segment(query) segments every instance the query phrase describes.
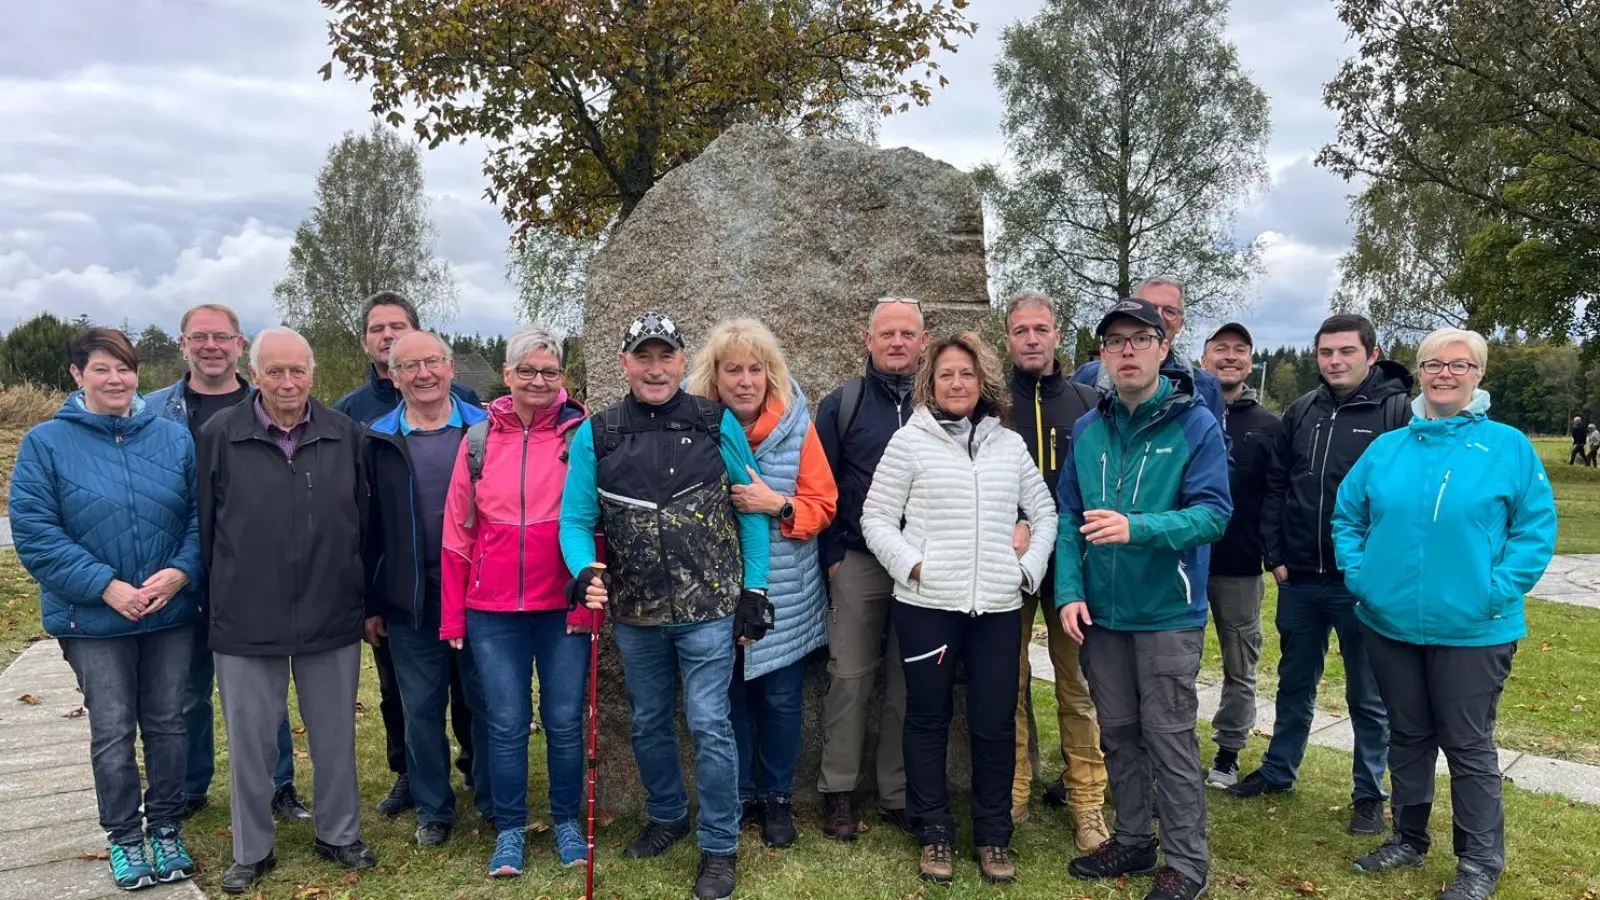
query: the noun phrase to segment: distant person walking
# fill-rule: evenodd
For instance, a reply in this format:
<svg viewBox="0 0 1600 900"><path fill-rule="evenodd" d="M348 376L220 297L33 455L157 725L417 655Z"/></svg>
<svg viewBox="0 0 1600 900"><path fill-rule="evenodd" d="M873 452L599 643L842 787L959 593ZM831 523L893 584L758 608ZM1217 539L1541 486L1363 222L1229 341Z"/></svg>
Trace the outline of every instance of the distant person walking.
<svg viewBox="0 0 1600 900"><path fill-rule="evenodd" d="M1600 427L1591 422L1588 427L1587 442L1587 466L1592 468L1597 466L1597 457L1600 457Z"/></svg>
<svg viewBox="0 0 1600 900"><path fill-rule="evenodd" d="M1569 456L1569 465L1586 462L1585 444L1587 437L1587 430L1582 417L1574 417L1569 431L1572 441L1572 446Z"/></svg>

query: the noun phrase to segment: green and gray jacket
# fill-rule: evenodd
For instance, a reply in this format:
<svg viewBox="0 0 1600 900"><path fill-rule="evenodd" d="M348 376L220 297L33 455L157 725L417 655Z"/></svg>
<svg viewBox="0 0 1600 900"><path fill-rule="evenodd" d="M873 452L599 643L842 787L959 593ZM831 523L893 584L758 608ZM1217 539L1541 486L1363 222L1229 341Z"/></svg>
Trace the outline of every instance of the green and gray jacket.
<svg viewBox="0 0 1600 900"><path fill-rule="evenodd" d="M1055 597L1057 607L1086 601L1094 626L1118 630L1149 631L1204 627L1207 611L1206 587L1211 543L1221 538L1232 512L1227 456L1221 428L1213 414L1196 399L1188 377L1161 375L1156 393L1131 414L1113 393L1074 425L1069 464L1062 468L1058 490L1059 519ZM1112 509L1129 517L1129 543L1089 546L1081 533L1085 510Z"/></svg>

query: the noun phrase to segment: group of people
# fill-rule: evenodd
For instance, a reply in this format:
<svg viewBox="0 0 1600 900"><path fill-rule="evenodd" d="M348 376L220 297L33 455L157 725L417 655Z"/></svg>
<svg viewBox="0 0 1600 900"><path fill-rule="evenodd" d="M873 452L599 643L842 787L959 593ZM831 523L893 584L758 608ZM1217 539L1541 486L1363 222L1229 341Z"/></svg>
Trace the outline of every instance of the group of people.
<svg viewBox="0 0 1600 900"><path fill-rule="evenodd" d="M1356 740L1350 832L1383 836L1390 801L1394 834L1354 863L1367 873L1422 865L1438 751L1450 762L1457 870L1446 900L1485 900L1504 865L1504 825L1493 737L1496 702L1524 627L1521 602L1554 553L1555 505L1542 466L1525 436L1487 419L1484 339L1470 331L1438 331L1422 342L1416 374L1381 358L1369 321L1333 315L1315 335L1322 385L1274 416L1249 386L1254 339L1239 322L1211 333L1198 369L1173 351L1185 323L1182 284L1156 278L1098 321L1099 359L1069 370L1051 297L1027 291L1006 304L1004 343L1011 371L976 333L929 338L917 299L885 296L870 308L866 369L811 408L774 335L750 318L718 323L693 358L670 316L649 311L629 323L618 350L628 395L593 415L564 390L564 342L536 325L508 338L504 395L485 406L454 378L452 353L398 293L374 294L363 313L371 380L330 408L311 397L316 360L297 332L269 327L247 345L229 309L208 303L185 314L179 339L190 372L169 389L139 397L137 352L119 330L90 328L71 344L69 366L81 389L22 442L10 494L18 556L40 584L42 617L80 679L90 716L97 797L114 881L128 890L192 875L182 821L205 804L213 767L212 681L221 697L229 751L234 860L222 889L248 892L274 867L274 819L315 821L317 853L356 870L377 865L361 838L354 723L362 640L375 648L393 788L377 807L386 816L416 808L418 845L445 845L457 819L448 726L474 807L497 834L487 873L515 877L524 866L533 674L546 744L552 838L563 865L585 864L593 851L580 826L590 636L606 624L621 658L648 821L623 856L657 857L694 831L701 855L694 896L719 900L735 892L739 833L749 826L771 847L790 847L806 659L826 646L829 684L822 705L822 834L855 840L870 701L884 675L875 779L879 817L916 838L923 879L952 882L956 829L945 765L957 681L964 684L972 761L971 826L979 874L997 884L1017 877L1009 846L1032 796L1028 642L1044 608L1065 769L1042 799L1071 811L1079 879L1155 874L1148 900L1195 900L1209 880L1205 785L1245 800L1292 789L1303 758L1330 632L1338 631ZM1240 757L1253 726L1265 571L1276 579L1282 655L1275 730L1259 769L1240 778ZM1209 769L1198 748L1196 688L1208 612L1219 632L1225 676ZM293 677L317 775L309 809L296 793L286 703ZM681 684L699 813L692 827L675 723ZM146 751L143 803L134 735Z"/></svg>
<svg viewBox="0 0 1600 900"><path fill-rule="evenodd" d="M1582 417L1578 416L1573 419L1569 432L1572 442L1568 465L1580 464L1592 468L1600 466L1600 425L1590 421L1586 427Z"/></svg>

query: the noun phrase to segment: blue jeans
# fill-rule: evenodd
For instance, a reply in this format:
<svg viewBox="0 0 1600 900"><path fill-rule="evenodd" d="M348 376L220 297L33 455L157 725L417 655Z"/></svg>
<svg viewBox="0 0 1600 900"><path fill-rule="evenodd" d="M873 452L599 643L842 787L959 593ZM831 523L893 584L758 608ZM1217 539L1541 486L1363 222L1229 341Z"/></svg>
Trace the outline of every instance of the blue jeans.
<svg viewBox="0 0 1600 900"><path fill-rule="evenodd" d="M458 652L439 637L439 614L435 607L430 618L425 612L420 628L412 625L403 615L385 619L404 716L407 772L419 824L436 823L453 826L456 818L455 795L451 785L451 752L446 729L447 708L451 682L451 662L453 656L459 666L469 708L473 714L474 742L482 747L487 741L482 689L470 644ZM484 819L493 818L489 773L483 754L473 755L474 805Z"/></svg>
<svg viewBox="0 0 1600 900"><path fill-rule="evenodd" d="M195 624L186 691L182 709L186 738L186 765L183 783L183 793L186 799L198 800L206 797L215 772L213 685L215 674L214 658L208 647L209 616L202 614ZM274 788L279 788L294 783L294 757L290 723L286 716L278 732L278 759L273 775Z"/></svg>
<svg viewBox="0 0 1600 900"><path fill-rule="evenodd" d="M182 783L185 758L183 707L192 640L186 627L174 627L148 633L109 638L62 638L59 644L82 687L91 730L91 755L100 824L114 844L143 840L143 819L153 828L164 825L181 828L185 811ZM136 755L136 735L142 740L147 784L141 810L140 773Z"/></svg>
<svg viewBox="0 0 1600 900"><path fill-rule="evenodd" d="M540 682L540 718L546 741L551 823L577 822L584 785L583 713L589 665L589 635L566 633L566 612L490 612L466 610L467 633L482 685L488 743L479 745L474 756L487 759L496 826L501 830L525 828L528 817L528 742L532 718L531 687L535 664Z"/></svg>
<svg viewBox="0 0 1600 900"><path fill-rule="evenodd" d="M790 797L801 745L803 693L805 663L802 659L752 680L745 680L736 669L730 688L732 722L738 755L740 800L748 800Z"/></svg>
<svg viewBox="0 0 1600 900"><path fill-rule="evenodd" d="M678 680L681 675L687 723L695 745L695 776L700 807L697 839L701 850L717 855L737 852L740 815L737 752L730 716L729 686L732 677L735 645L731 617L705 623L668 626L634 626L618 623L612 627L625 670L626 689L632 711L631 740L646 799L647 816L658 822L678 821L688 815L688 798L681 768L675 720Z"/></svg>
<svg viewBox="0 0 1600 900"><path fill-rule="evenodd" d="M1276 617L1281 653L1273 737L1261 765L1262 775L1275 784L1293 784L1306 750L1315 706L1317 687L1323 673L1330 631L1337 631L1346 673L1346 698L1355 739L1352 800L1384 800L1383 778L1387 763L1389 731L1388 720L1355 615L1355 601L1338 574L1328 579L1297 579L1280 584Z"/></svg>

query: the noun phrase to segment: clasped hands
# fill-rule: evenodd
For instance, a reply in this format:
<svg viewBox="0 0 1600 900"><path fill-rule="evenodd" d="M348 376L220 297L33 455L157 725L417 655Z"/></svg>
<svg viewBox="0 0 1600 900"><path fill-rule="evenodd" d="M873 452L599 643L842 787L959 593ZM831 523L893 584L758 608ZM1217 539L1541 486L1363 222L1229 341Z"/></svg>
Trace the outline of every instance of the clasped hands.
<svg viewBox="0 0 1600 900"><path fill-rule="evenodd" d="M156 614L180 591L188 584L188 576L178 568L169 567L160 570L150 576L138 587L119 579L113 579L103 592L101 598L107 605L128 620L136 622L147 616Z"/></svg>

